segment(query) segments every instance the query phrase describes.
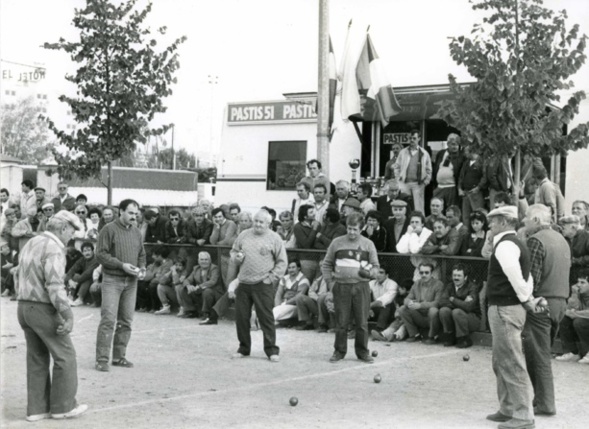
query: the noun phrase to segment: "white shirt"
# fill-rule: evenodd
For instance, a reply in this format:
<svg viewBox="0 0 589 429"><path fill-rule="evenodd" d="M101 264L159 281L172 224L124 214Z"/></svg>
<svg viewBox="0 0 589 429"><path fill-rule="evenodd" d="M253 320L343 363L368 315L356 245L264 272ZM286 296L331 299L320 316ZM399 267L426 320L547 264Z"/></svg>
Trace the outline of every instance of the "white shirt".
<svg viewBox="0 0 589 429"><path fill-rule="evenodd" d="M398 253L407 254L419 254L422 248L426 242L433 232L427 228L423 227L421 234L417 236L417 233L413 232L413 228L409 226L406 233L400 239L396 246Z"/></svg>
<svg viewBox="0 0 589 429"><path fill-rule="evenodd" d="M384 307L385 306L392 303L398 291L398 284L388 277L383 283L380 283L376 280L372 280L369 282L369 286L375 301L380 301Z"/></svg>
<svg viewBox="0 0 589 429"><path fill-rule="evenodd" d="M329 202L325 199L321 204L317 205L317 203L314 204L315 210L315 219L320 223L323 225L324 221L324 216L327 209L329 205Z"/></svg>
<svg viewBox="0 0 589 429"><path fill-rule="evenodd" d="M511 241L504 241L499 243L500 239L505 236L511 234L515 235L516 231L506 231L497 235L493 238L494 254L513 288L518 298L521 302L525 302L532 296L533 290L533 279L530 274L527 281L523 278L523 274L519 263L519 259L521 252L518 246Z"/></svg>
<svg viewBox="0 0 589 429"><path fill-rule="evenodd" d="M303 200L299 197L295 198L295 203L293 215L295 223L299 222L298 221L298 213L301 206L305 205L309 205L314 206L314 198L313 194L308 194L310 195L306 198L308 199Z"/></svg>

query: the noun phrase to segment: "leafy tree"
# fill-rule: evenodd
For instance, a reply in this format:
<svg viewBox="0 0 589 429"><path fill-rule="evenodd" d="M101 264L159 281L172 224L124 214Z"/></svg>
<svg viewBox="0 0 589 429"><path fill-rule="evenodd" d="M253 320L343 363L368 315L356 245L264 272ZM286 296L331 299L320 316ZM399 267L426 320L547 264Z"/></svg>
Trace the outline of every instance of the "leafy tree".
<svg viewBox="0 0 589 429"><path fill-rule="evenodd" d="M160 168L160 166L165 169L171 169L173 166L173 152L171 148L167 148L151 154L151 155L148 161L148 168ZM187 169L195 166L196 162L195 156L193 154L189 154L184 148L174 151L176 158L176 169Z"/></svg>
<svg viewBox="0 0 589 429"><path fill-rule="evenodd" d="M574 25L568 30L565 24L567 17L566 10L555 12L544 7L542 0L480 0L473 3L473 9L490 11L490 16L485 17L482 24L475 24L470 37L460 36L451 40L450 53L456 64L464 65L477 82L469 86L459 85L454 76L449 75L450 88L456 99L443 103L439 111L442 118L452 126L460 129L471 147L486 158L505 155L510 156L517 152L534 156L557 154L565 155L568 151L588 147L588 124L581 124L562 136L563 125L569 124L579 109L579 103L586 97L583 91L574 92L562 109L548 107L560 101L558 91L573 88L573 82L567 79L579 70L586 60L585 50L587 37L579 34L579 25ZM519 181L519 172L515 171L515 178Z"/></svg>
<svg viewBox="0 0 589 429"><path fill-rule="evenodd" d="M49 144L50 136L49 129L46 123L38 117L44 110L43 106L36 103L35 98L32 96L27 98L21 98L14 104L3 103L0 112L0 123L2 146L2 153L8 155L16 157L27 163L34 164L38 163L47 157L46 150Z"/></svg>
<svg viewBox="0 0 589 429"><path fill-rule="evenodd" d="M117 3L110 0L86 0L86 8L76 9L72 24L80 31L79 41L70 42L60 38L59 43L45 43L44 48L65 51L79 66L76 73L65 78L77 86L77 97L60 96L59 100L68 104L78 127L73 133L60 130L52 120L48 119L49 127L68 150L65 154L55 150L54 155L58 165L59 174L66 179L74 175L80 178L101 177L101 167L108 164L108 203L112 204L112 161L132 153L138 143L146 143L148 135L160 135L168 130L171 124L153 128L149 126L156 113L166 112L162 99L172 94L170 87L177 80L172 76L179 66L177 50L186 37L178 38L168 46L156 51L157 41L151 35L151 30L142 24L152 9L151 2L142 10L135 10L136 0L123 0ZM166 26L156 29L163 36L166 32Z"/></svg>

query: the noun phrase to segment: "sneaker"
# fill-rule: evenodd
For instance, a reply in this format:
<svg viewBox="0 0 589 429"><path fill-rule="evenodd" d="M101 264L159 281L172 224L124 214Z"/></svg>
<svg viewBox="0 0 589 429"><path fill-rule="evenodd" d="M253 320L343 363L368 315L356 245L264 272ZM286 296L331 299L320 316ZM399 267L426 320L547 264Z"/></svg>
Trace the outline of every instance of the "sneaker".
<svg viewBox="0 0 589 429"><path fill-rule="evenodd" d="M269 356L269 359L270 361L275 363L280 362L280 358L279 355L274 354L274 355Z"/></svg>
<svg viewBox="0 0 589 429"><path fill-rule="evenodd" d="M247 357L248 356L241 353L237 352L238 353L235 353L231 356L233 360L234 359L239 359Z"/></svg>
<svg viewBox="0 0 589 429"><path fill-rule="evenodd" d="M134 366L134 364L126 359L127 358L122 358L120 359L115 361L115 360L112 361L112 365L126 368L133 368Z"/></svg>
<svg viewBox="0 0 589 429"><path fill-rule="evenodd" d="M368 354L357 358L359 360L365 363L371 364L374 363L374 358Z"/></svg>
<svg viewBox="0 0 589 429"><path fill-rule="evenodd" d="M96 370L102 372L109 372L109 364L106 362L96 362L95 367Z"/></svg>
<svg viewBox="0 0 589 429"><path fill-rule="evenodd" d="M79 404L72 410L67 413L57 414L53 414L50 416L54 419L64 419L77 417L87 411L88 407L88 405L84 404Z"/></svg>
<svg viewBox="0 0 589 429"><path fill-rule="evenodd" d="M557 361L566 362L576 362L580 360L580 355L576 354L570 352L565 354L564 354L555 358Z"/></svg>
<svg viewBox="0 0 589 429"><path fill-rule="evenodd" d="M388 340L382 333L376 330L372 330L371 333L372 338L376 341L380 341L387 342Z"/></svg>
<svg viewBox="0 0 589 429"><path fill-rule="evenodd" d="M183 317L186 313L183 307L180 307L178 312L177 317Z"/></svg>
<svg viewBox="0 0 589 429"><path fill-rule="evenodd" d="M329 362L331 363L335 363L341 361L339 360L343 360L344 357L337 353L335 353L330 357Z"/></svg>
<svg viewBox="0 0 589 429"><path fill-rule="evenodd" d="M513 418L506 422L501 423L498 425L498 429L534 429L535 425L534 420L526 420Z"/></svg>
<svg viewBox="0 0 589 429"><path fill-rule="evenodd" d="M413 337L411 337L407 338L406 342L410 343L418 341L422 339L422 336L419 334L418 334Z"/></svg>
<svg viewBox="0 0 589 429"><path fill-rule="evenodd" d="M4 290L0 296L2 297L6 297L10 296L10 291L11 290L8 289Z"/></svg>
<svg viewBox="0 0 589 429"><path fill-rule="evenodd" d="M171 310L170 305L164 305L162 309L157 311L155 311L155 315L166 315L171 314Z"/></svg>
<svg viewBox="0 0 589 429"><path fill-rule="evenodd" d="M75 307L78 306L83 306L84 304L83 300L81 298L77 298L74 302L71 303L71 306Z"/></svg>
<svg viewBox="0 0 589 429"><path fill-rule="evenodd" d="M217 321L209 318L207 318L198 323L200 324L198 325L217 325Z"/></svg>
<svg viewBox="0 0 589 429"><path fill-rule="evenodd" d="M35 422L51 418L51 414L49 413L45 413L41 414L38 414L34 415L26 416L25 420L29 422Z"/></svg>
<svg viewBox="0 0 589 429"><path fill-rule="evenodd" d="M583 358L578 361L578 363L583 364L589 364L589 354L586 354Z"/></svg>

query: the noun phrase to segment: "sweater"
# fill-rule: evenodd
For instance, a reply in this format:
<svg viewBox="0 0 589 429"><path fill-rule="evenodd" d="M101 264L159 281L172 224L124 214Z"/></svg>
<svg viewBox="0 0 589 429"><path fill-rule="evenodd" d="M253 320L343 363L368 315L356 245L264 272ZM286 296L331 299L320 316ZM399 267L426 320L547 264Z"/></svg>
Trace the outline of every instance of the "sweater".
<svg viewBox="0 0 589 429"><path fill-rule="evenodd" d="M547 226L538 231L528 239L527 244L530 252L531 266L530 270L534 278L534 296L539 296L547 298L561 298L566 299L569 295L569 273L571 262L570 248L564 237L559 233Z"/></svg>
<svg viewBox="0 0 589 429"><path fill-rule="evenodd" d="M261 234L257 234L253 228L244 231L238 236L233 245L231 252L231 257L235 258L236 254L240 252L244 253L244 260L240 265L238 277L240 283L251 284L256 284L265 280L269 280L275 282L285 274L287 266L287 259L286 250L282 238L276 233L267 229Z"/></svg>
<svg viewBox="0 0 589 429"><path fill-rule="evenodd" d="M129 276L122 268L124 263L128 263L139 268L145 268L146 264L146 256L141 237L141 233L138 228L132 225L128 226L123 225L119 218L104 227L99 235L96 251L96 255L99 262L103 267L103 274L107 274L115 276Z"/></svg>
<svg viewBox="0 0 589 429"><path fill-rule="evenodd" d="M429 281L426 282L420 279L416 281L404 301L405 305L412 301L420 303L422 309L437 308L443 292L443 283L439 280L432 277Z"/></svg>
<svg viewBox="0 0 589 429"><path fill-rule="evenodd" d="M439 308L446 307L453 309L457 308L469 313L473 313L480 317L481 313L481 309L479 303L479 288L477 284L468 280L460 288L456 289L454 283L450 282L444 288L439 304ZM472 300L466 301L467 297L471 297ZM452 301L450 301L450 297L454 297Z"/></svg>
<svg viewBox="0 0 589 429"><path fill-rule="evenodd" d="M237 236L237 225L231 220L227 220L220 226L214 225L210 238L210 242L212 245L227 246L232 246Z"/></svg>
<svg viewBox="0 0 589 429"><path fill-rule="evenodd" d="M368 279L359 275L360 265L371 264L375 270L380 266L376 249L372 241L364 237L360 236L353 241L346 235L334 239L327 250L322 267L321 267L324 279L328 282L332 279L339 283L346 284L352 284L369 281Z"/></svg>
<svg viewBox="0 0 589 429"><path fill-rule="evenodd" d="M66 283L71 279L78 283L81 283L92 280L92 275L93 271L97 268L99 264L97 259L94 254L90 259L82 258L78 259L71 269L66 273L64 281Z"/></svg>
<svg viewBox="0 0 589 429"><path fill-rule="evenodd" d="M333 239L341 236L346 235L346 227L339 223L333 224L326 222L321 228L315 239L314 246L315 249L324 250L328 248L331 243Z"/></svg>

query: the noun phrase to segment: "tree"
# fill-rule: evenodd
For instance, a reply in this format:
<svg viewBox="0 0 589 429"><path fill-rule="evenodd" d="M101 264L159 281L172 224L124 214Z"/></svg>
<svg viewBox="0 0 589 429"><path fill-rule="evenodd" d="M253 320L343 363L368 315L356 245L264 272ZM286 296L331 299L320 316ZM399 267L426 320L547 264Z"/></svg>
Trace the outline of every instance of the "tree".
<svg viewBox="0 0 589 429"><path fill-rule="evenodd" d="M175 151L176 161L176 169L187 169L195 166L196 162L195 156L188 153L184 148L174 151L170 147L151 154L148 160L148 168L160 168L160 166L165 169L171 169L173 166L173 154Z"/></svg>
<svg viewBox="0 0 589 429"><path fill-rule="evenodd" d="M58 43L45 43L45 49L61 50L68 53L73 61L79 64L76 73L65 78L77 86L77 97L61 95L58 100L69 104L78 128L72 133L62 131L48 118L49 127L56 135L60 143L69 150L65 153L54 150L60 176L66 179L74 175L82 179L93 177L101 178L101 166L108 165L108 203L112 205L112 161L132 153L138 143L146 143L148 135L160 135L168 130L171 124L153 128L149 125L156 114L167 111L162 99L172 94L170 87L177 80L172 76L179 66L177 50L186 37L178 38L165 48L156 51L157 41L151 37L151 29L143 27L143 22L151 11L151 2L142 10L135 10L136 0L123 0L115 3L110 0L86 0L86 7L75 11L73 24L80 32L79 41L70 42L60 38ZM166 27L157 28L158 33L165 35Z"/></svg>
<svg viewBox="0 0 589 429"><path fill-rule="evenodd" d="M48 125L38 117L43 112L44 108L36 103L34 97L31 97L19 99L15 104L9 104L3 103L0 113L0 123L2 146L2 153L8 155L13 156L20 159L26 163L34 164L38 163L47 157L46 150L49 144L50 137Z"/></svg>
<svg viewBox="0 0 589 429"><path fill-rule="evenodd" d="M574 25L568 31L565 24L567 11L554 12L542 6L542 0L483 0L473 3L473 9L491 11L491 15L483 19L483 24L475 24L471 33L473 38L462 36L452 39L449 52L456 63L465 66L476 82L467 86L458 84L454 76L449 75L450 89L456 99L442 103L439 114L448 124L461 130L467 144L485 158L507 155L511 156L518 151L535 156L558 154L565 155L568 151L588 147L588 124L581 124L564 136L562 135L563 125L569 124L578 111L580 102L586 97L583 91L574 92L561 110L552 105L560 101L558 91L573 88L573 81L566 80L579 70L586 60L585 51L587 37L579 34L579 25ZM519 171L514 176L519 181Z"/></svg>

